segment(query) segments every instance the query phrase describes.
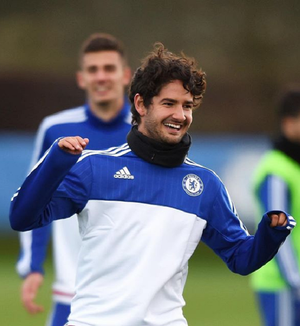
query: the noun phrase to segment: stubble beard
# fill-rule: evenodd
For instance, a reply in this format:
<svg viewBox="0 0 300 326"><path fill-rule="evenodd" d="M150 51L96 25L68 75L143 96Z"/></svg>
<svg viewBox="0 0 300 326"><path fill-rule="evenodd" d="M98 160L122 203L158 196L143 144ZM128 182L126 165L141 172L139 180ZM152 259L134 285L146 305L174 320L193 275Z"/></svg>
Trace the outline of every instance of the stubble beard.
<svg viewBox="0 0 300 326"><path fill-rule="evenodd" d="M164 129L165 127L163 124L163 122L161 122L162 128L161 130L158 129L158 125L157 122L151 119L146 122L145 123L145 127L147 131L148 137L157 141L161 143L165 143L171 145L175 145L181 141L185 133L180 137L174 137L166 135L163 131L163 127ZM185 127L187 126L182 126Z"/></svg>

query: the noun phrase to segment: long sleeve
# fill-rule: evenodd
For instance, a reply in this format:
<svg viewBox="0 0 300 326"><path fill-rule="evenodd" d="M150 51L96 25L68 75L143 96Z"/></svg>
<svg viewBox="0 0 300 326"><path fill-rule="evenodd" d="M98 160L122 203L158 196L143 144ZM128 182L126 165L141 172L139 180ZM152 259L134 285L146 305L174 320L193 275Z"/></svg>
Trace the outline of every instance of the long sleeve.
<svg viewBox="0 0 300 326"><path fill-rule="evenodd" d="M44 270L43 266L46 256L47 250L51 235L51 225L49 225L36 229L19 233L20 240L20 246L21 246L17 264L16 267L18 273L20 277L25 277L29 274L33 272L38 272L43 274Z"/></svg>
<svg viewBox="0 0 300 326"><path fill-rule="evenodd" d="M253 272L272 259L290 232L289 228L294 227L294 221L291 217L291 224L286 228L270 228L270 220L267 214L264 215L255 235L249 235L240 219L239 218L227 191L223 184L221 184L220 191L216 197L213 204L208 225L204 232L202 240L218 254L232 271L242 275L246 275Z"/></svg>
<svg viewBox="0 0 300 326"><path fill-rule="evenodd" d="M262 204L265 210L279 209L287 211L290 211L291 207L290 202L290 197L291 195L287 184L280 177L273 175L269 175L264 181L261 186L259 190L259 197ZM290 238L288 238L278 252L276 256L276 260L278 264L282 276L289 285L293 288L300 288L300 272L298 266L295 250L293 243Z"/></svg>
<svg viewBox="0 0 300 326"><path fill-rule="evenodd" d="M69 172L80 156L67 153L61 150L55 142L51 147L33 168L21 187L13 196L10 211L10 222L13 229L21 231L25 231L47 225L56 219L60 219L69 217L82 210L86 203L90 184L90 170L88 164L86 168L79 166L80 173L74 168L76 172ZM81 178L84 178L86 182L82 182Z"/></svg>
<svg viewBox="0 0 300 326"><path fill-rule="evenodd" d="M16 267L18 274L22 277L26 277L30 273L35 272L44 273L43 265L46 258L47 250L51 235L51 225L49 225L36 229L24 232L20 232L19 236L20 240L20 252L17 263ZM48 136L46 125L47 125L45 119L40 125L36 137L32 157L30 165L30 170L43 155L48 148L50 147L52 142L49 141Z"/></svg>

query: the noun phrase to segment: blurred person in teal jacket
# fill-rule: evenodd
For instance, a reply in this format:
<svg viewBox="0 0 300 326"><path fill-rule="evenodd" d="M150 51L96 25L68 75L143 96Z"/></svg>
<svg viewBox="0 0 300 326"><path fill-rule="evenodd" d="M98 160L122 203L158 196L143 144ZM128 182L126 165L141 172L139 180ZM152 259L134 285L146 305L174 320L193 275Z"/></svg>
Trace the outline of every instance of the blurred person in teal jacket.
<svg viewBox="0 0 300 326"><path fill-rule="evenodd" d="M300 221L300 87L295 89L290 89L281 97L279 105L280 135L273 143L273 148L267 152L257 167L254 178L254 191L258 204L259 210L259 214L264 211L280 209L287 211L292 214L296 221ZM265 326L300 326L300 229L295 228L290 237L285 242L280 249L276 257L252 275L252 284L257 296L260 308L262 319ZM280 305L281 309L277 309Z"/></svg>

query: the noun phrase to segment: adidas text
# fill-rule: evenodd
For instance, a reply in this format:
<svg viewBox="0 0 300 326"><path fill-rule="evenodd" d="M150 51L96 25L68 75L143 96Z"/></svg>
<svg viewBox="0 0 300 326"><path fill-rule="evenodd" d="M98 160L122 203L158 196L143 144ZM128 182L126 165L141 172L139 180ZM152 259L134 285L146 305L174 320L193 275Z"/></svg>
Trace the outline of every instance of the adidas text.
<svg viewBox="0 0 300 326"><path fill-rule="evenodd" d="M118 171L114 174L114 178L123 179L134 179L134 176L132 175L131 174L127 167L124 167Z"/></svg>

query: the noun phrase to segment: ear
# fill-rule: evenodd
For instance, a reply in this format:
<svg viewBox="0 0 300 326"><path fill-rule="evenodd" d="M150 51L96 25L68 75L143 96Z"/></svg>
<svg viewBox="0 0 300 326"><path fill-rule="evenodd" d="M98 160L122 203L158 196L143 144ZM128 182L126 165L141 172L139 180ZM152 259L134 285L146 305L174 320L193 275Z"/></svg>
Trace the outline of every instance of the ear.
<svg viewBox="0 0 300 326"><path fill-rule="evenodd" d="M76 75L76 79L78 87L82 89L85 89L85 85L84 80L82 75L82 71L80 70L78 71L77 71Z"/></svg>
<svg viewBox="0 0 300 326"><path fill-rule="evenodd" d="M147 111L146 107L144 106L144 102L142 97L138 92L136 95L135 93L134 100L134 104L137 111L141 117L145 116Z"/></svg>
<svg viewBox="0 0 300 326"><path fill-rule="evenodd" d="M131 69L127 66L125 67L124 68L124 73L123 82L124 86L128 86L131 80L132 74Z"/></svg>

